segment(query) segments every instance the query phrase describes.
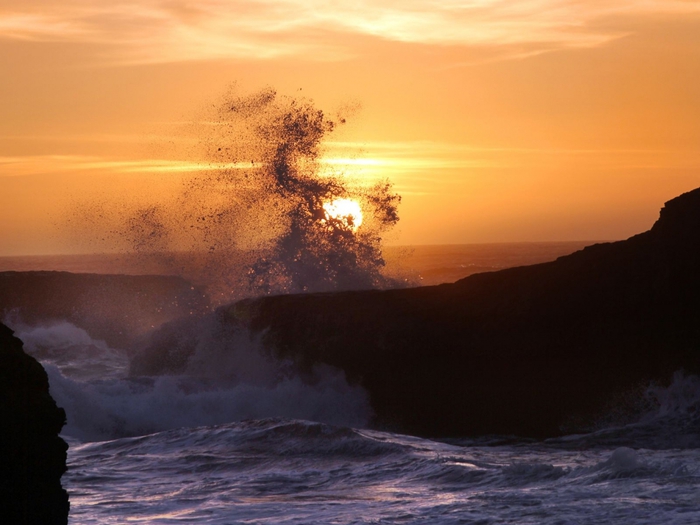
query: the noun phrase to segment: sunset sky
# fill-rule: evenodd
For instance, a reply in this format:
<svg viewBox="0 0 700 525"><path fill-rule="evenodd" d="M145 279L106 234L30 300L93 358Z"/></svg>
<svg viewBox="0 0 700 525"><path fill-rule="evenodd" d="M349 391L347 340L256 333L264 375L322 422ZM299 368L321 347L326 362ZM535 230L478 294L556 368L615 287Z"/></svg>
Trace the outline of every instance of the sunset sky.
<svg viewBox="0 0 700 525"><path fill-rule="evenodd" d="M700 0L357 0L352 2L305 0L228 1L92 0L0 0L0 256L74 251L61 232L62 217L77 203L118 193L147 201L200 167L181 129L235 82L243 93L271 86L283 94L308 97L330 113L343 106L359 106L349 123L331 136L323 160L369 181L388 177L403 197L397 233L389 241L395 244L431 244L480 242L621 239L650 228L664 201L700 185Z"/></svg>

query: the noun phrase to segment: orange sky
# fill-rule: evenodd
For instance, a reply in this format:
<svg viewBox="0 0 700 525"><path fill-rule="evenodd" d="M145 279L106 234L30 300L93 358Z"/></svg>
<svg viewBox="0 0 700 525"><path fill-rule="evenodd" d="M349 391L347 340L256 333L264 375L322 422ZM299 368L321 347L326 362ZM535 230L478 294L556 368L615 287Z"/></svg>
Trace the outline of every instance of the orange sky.
<svg viewBox="0 0 700 525"><path fill-rule="evenodd" d="M0 0L0 255L70 252L59 226L66 210L90 197L121 194L144 200L163 192L189 170L196 169L180 129L235 80L244 92L272 85L282 93L310 96L323 109L358 103L363 107L350 124L331 137L325 161L369 179L389 176L402 196L401 221L391 243L422 244L511 241L620 239L649 228L664 201L700 185L700 0L383 0L343 2L304 0L231 1L85 0Z"/></svg>

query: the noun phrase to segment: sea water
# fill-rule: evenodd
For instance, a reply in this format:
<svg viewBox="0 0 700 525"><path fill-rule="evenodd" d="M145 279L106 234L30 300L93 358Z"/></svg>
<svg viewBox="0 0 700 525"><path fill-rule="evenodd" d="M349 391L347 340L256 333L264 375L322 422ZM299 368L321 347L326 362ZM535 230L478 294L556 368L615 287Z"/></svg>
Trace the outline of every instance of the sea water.
<svg viewBox="0 0 700 525"><path fill-rule="evenodd" d="M594 243L594 241L568 241L564 242L526 242L437 245L387 246L382 250L386 265L383 272L400 280L407 280L413 284L428 285L452 282L476 273L551 261L561 256L567 255ZM196 281L198 276L191 270L195 263L193 254L183 253L160 254L110 253L91 254L16 256L0 257L0 271L43 271L47 270L83 273L138 275L150 274L155 275L170 274L175 266L180 276Z"/></svg>
<svg viewBox="0 0 700 525"><path fill-rule="evenodd" d="M700 520L700 478L698 449L650 449L623 447L580 447L574 439L565 446L545 443L469 444L454 445L402 435L287 419L264 419L214 426L172 430L146 436L94 443L71 444L69 473L64 477L71 497L71 523L190 523L213 524L263 523L275 524L308 523L328 524L375 523L493 524L500 523L537 524L697 524Z"/></svg>
<svg viewBox="0 0 700 525"><path fill-rule="evenodd" d="M670 388L650 388L645 395L654 398L647 411L616 425L614 420L592 432L539 442L500 435L447 440L421 438L370 429L371 407L362 388L348 384L340 371L329 370L312 386L280 373L285 364L260 361L251 346L229 365L249 370L248 374L211 376L196 374L150 378L130 378L126 352L95 340L78 327L62 321L48 326L13 326L28 352L41 360L50 376L51 393L69 417L63 435L69 443L69 468L62 480L71 497L71 525L140 523L179 524L348 524L352 523L519 524L700 524L700 378L678 374Z"/></svg>

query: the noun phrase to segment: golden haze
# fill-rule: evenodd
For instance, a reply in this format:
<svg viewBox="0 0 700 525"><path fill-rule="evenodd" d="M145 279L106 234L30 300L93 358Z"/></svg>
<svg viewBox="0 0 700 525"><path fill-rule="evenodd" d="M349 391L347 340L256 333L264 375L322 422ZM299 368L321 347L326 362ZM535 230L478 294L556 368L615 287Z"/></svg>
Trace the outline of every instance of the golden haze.
<svg viewBox="0 0 700 525"><path fill-rule="evenodd" d="M182 177L199 169L219 169L193 154L193 136L181 130L235 79L243 92L270 85L285 93L308 96L327 111L359 101L363 109L331 138L324 161L328 169L342 169L369 180L389 177L403 196L400 229L392 242L403 244L619 239L649 228L664 201L700 184L700 2L684 0L577 2L568 0L332 3L293 1L252 2L131 0L114 5L73 0L58 4L44 0L0 0L0 231L0 255L65 252L77 249L60 233L62 215L88 198L146 200L174 191Z"/></svg>

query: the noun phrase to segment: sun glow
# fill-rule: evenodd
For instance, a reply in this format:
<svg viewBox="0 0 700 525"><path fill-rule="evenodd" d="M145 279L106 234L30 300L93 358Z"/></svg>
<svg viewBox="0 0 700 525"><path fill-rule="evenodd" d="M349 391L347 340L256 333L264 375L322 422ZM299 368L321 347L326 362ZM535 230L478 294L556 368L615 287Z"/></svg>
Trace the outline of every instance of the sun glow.
<svg viewBox="0 0 700 525"><path fill-rule="evenodd" d="M332 219L340 222L341 226L354 231L362 224L363 216L361 208L358 202L354 200L340 198L323 204L323 208L327 219Z"/></svg>

